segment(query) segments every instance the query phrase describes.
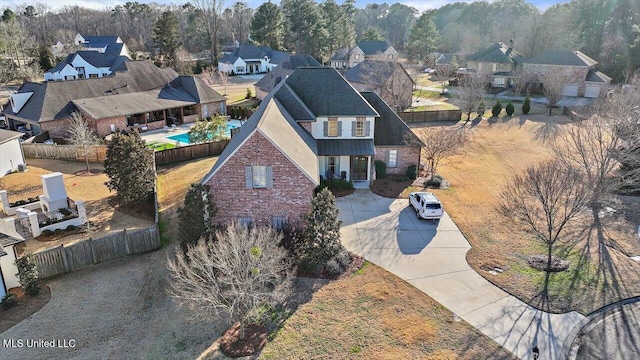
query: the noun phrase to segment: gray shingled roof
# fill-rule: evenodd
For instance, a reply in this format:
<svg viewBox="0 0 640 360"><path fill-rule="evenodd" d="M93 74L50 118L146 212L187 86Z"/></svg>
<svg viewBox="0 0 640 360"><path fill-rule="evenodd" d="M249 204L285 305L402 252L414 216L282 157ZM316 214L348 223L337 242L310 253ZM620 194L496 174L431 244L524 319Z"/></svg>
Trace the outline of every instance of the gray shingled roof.
<svg viewBox="0 0 640 360"><path fill-rule="evenodd" d="M67 64L71 64L75 57L79 56L86 61L92 65L96 67L107 67L112 68L117 65L129 59L125 56L122 56L105 53L101 53L97 51L89 50L84 51L78 51L67 56L66 59L60 62L53 68L47 71L53 73L62 70Z"/></svg>
<svg viewBox="0 0 640 360"><path fill-rule="evenodd" d="M350 82L354 83L369 84L381 86L391 77L397 68L404 69L400 63L392 62L365 60L344 73L344 77ZM407 77L413 82L413 81L407 73Z"/></svg>
<svg viewBox="0 0 640 360"><path fill-rule="evenodd" d="M285 81L300 99L311 111L316 117L327 116L378 116L378 114L352 86L339 74L337 70L329 67L298 67Z"/></svg>
<svg viewBox="0 0 640 360"><path fill-rule="evenodd" d="M315 121L316 117L310 109L306 105L291 88L287 83L285 85L274 91L274 95L285 107L290 114L298 121Z"/></svg>
<svg viewBox="0 0 640 360"><path fill-rule="evenodd" d="M24 240L9 236L5 234L0 234L0 250L1 252L3 247L7 247L24 241Z"/></svg>
<svg viewBox="0 0 640 360"><path fill-rule="evenodd" d="M498 63L510 63L510 64L522 62L522 55L517 52L508 46L501 42L499 42L494 44L488 48L481 50L467 57L467 61L468 60L479 62Z"/></svg>
<svg viewBox="0 0 640 360"><path fill-rule="evenodd" d="M330 156L353 155L375 155L374 139L316 139L318 150L318 156Z"/></svg>
<svg viewBox="0 0 640 360"><path fill-rule="evenodd" d="M563 50L548 50L537 56L523 62L530 64L556 65L577 66L584 66L589 67L597 65L598 62L579 51Z"/></svg>
<svg viewBox="0 0 640 360"><path fill-rule="evenodd" d="M179 77L174 70L167 68L161 69L154 65L152 61L146 60L142 61L127 61L121 66L122 70L108 77L68 81L37 83L24 83L18 92L34 92L31 97L17 114L13 112L9 105L5 110L5 114L33 121L44 121L67 118L76 108L72 101L80 99L103 97L108 95L129 94L163 88L170 83L174 86L183 88L196 100L200 99L202 103L225 100L224 98L208 87L199 79L191 82L190 77ZM197 97L193 92L197 90Z"/></svg>
<svg viewBox="0 0 640 360"><path fill-rule="evenodd" d="M337 60L335 61L343 60L347 60L348 55L349 53L349 49L338 49L333 55L330 60Z"/></svg>
<svg viewBox="0 0 640 360"><path fill-rule="evenodd" d="M612 78L601 72L593 69L590 69L588 73L585 81L588 82L605 83L609 83L612 79Z"/></svg>
<svg viewBox="0 0 640 360"><path fill-rule="evenodd" d="M224 63L228 63L233 64L238 58L247 59L261 59L266 56L270 56L273 50L266 46L258 46L251 44L245 44L241 46L234 48L233 52L230 53L222 57L218 62Z"/></svg>
<svg viewBox="0 0 640 360"><path fill-rule="evenodd" d="M227 146L220 155L209 173L203 178L202 183L208 182L211 178L231 157L238 147L255 133L259 131L268 138L287 155L292 162L317 183L319 178L317 159L317 147L315 139L305 130L297 124L295 119L288 113L286 109L271 93L262 102L256 111L232 138ZM285 83L280 83L277 88L283 87Z"/></svg>
<svg viewBox="0 0 640 360"><path fill-rule="evenodd" d="M374 132L374 139L375 145L385 146L402 145L407 145L424 146L421 140L416 136L402 119L374 92L363 92L362 95L378 112L380 116L376 118Z"/></svg>
<svg viewBox="0 0 640 360"><path fill-rule="evenodd" d="M268 93L276 87L278 78L282 81L292 73L295 68L303 66L321 66L321 64L310 55L291 55L288 61L281 64L272 71L264 75L259 81L254 84L257 88Z"/></svg>
<svg viewBox="0 0 640 360"><path fill-rule="evenodd" d="M0 129L0 144L4 143L9 141L20 137L24 135L24 133L20 132L11 131L11 130Z"/></svg>
<svg viewBox="0 0 640 360"><path fill-rule="evenodd" d="M366 55L375 55L383 53L391 46L385 41L361 41L356 44L364 53Z"/></svg>

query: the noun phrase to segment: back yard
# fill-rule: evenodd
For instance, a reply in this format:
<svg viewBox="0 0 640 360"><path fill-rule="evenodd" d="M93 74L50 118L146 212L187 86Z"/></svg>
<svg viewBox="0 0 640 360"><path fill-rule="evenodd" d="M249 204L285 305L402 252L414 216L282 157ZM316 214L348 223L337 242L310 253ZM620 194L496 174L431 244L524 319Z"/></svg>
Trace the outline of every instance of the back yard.
<svg viewBox="0 0 640 360"><path fill-rule="evenodd" d="M566 119L562 116L546 116L544 107L534 104L532 114L522 116L491 118L467 124L471 135L461 154L445 160L437 170L452 186L447 190L433 190L443 202L446 210L468 239L473 247L466 256L470 265L487 279L523 300L537 306L537 298L543 287L544 274L529 267L526 261L527 255L544 253L545 246L531 234L522 232L517 225L501 217L496 210L499 194L503 185L515 175L537 162L552 157L548 140L562 130ZM550 276L551 310L565 312L573 309L584 313L588 313L606 304L625 298L640 295L640 265L628 257L640 254L636 231L640 218L637 209L637 199L618 197L609 205L617 212L603 219L607 247L598 241L589 212L584 216L556 253L572 262L569 270ZM416 133L423 134L433 128L422 124L410 125ZM497 267L505 271L494 275L488 272ZM517 105L516 114L521 113Z"/></svg>

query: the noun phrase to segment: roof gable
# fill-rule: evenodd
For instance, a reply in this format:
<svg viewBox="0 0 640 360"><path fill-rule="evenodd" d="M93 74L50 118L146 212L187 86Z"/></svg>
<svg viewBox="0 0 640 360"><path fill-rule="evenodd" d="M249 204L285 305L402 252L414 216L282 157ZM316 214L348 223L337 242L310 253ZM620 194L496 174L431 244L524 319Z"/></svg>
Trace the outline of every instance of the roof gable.
<svg viewBox="0 0 640 360"><path fill-rule="evenodd" d="M522 55L517 52L510 47L501 42L498 42L487 48L479 51L467 57L467 60L479 62L498 63L518 63L522 61Z"/></svg>
<svg viewBox="0 0 640 360"><path fill-rule="evenodd" d="M382 86L388 79L392 77L396 70L400 69L412 83L413 81L406 71L404 69L400 63L393 62L365 60L347 71L343 76L350 82L365 84L372 84L378 86Z"/></svg>
<svg viewBox="0 0 640 360"><path fill-rule="evenodd" d="M384 53L387 49L391 47L386 41L361 41L356 44L364 53L366 55L375 55Z"/></svg>
<svg viewBox="0 0 640 360"><path fill-rule="evenodd" d="M374 141L375 145L385 146L402 145L425 146L422 142L413 132L403 120L374 92L363 92L362 95L378 112L380 116L376 118L374 129Z"/></svg>

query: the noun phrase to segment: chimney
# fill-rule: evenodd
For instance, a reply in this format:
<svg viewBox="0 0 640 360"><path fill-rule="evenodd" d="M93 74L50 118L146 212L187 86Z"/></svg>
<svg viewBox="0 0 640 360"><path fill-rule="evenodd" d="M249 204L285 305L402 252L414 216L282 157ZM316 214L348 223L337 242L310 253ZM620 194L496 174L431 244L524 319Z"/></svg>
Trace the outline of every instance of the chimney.
<svg viewBox="0 0 640 360"><path fill-rule="evenodd" d="M514 43L514 39L512 39L514 38L510 39L509 44L509 48L513 48Z"/></svg>

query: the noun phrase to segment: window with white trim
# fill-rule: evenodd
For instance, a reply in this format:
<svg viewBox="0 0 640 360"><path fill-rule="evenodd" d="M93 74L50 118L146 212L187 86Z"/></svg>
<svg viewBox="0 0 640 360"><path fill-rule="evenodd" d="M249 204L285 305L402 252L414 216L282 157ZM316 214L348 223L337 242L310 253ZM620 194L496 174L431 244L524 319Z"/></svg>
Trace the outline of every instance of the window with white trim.
<svg viewBox="0 0 640 360"><path fill-rule="evenodd" d="M354 136L364 136L365 134L365 118L361 117L357 117L356 120L355 132Z"/></svg>
<svg viewBox="0 0 640 360"><path fill-rule="evenodd" d="M389 150L388 157L388 162L387 167L389 167L393 168L397 167L397 150Z"/></svg>

